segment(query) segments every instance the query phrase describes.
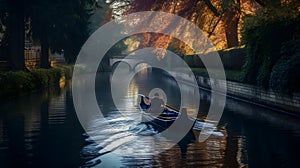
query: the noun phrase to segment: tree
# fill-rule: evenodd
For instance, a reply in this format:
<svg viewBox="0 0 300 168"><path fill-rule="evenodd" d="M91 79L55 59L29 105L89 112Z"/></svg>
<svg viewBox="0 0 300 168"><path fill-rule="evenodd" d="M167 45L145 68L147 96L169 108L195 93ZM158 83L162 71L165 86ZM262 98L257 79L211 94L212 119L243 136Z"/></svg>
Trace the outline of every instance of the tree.
<svg viewBox="0 0 300 168"><path fill-rule="evenodd" d="M219 21L223 20L223 25L225 32L227 47L228 48L234 47L239 45L238 34L238 26L240 19L240 13L241 9L240 0L229 0L225 1L225 0L220 1L220 5L216 7L213 3L212 0L204 0L204 2L208 8L213 14L215 17L219 18ZM219 23L216 24L215 23L213 30L208 35L212 34L215 29L215 28Z"/></svg>
<svg viewBox="0 0 300 168"><path fill-rule="evenodd" d="M75 63L77 55L81 48L81 47L88 37L89 34L88 29L89 18L91 15L92 10L94 10L96 5L94 0L77 0L75 3L74 0L62 1L68 8L67 10L63 9L61 19L59 20L55 30L56 34L56 38L60 39L61 45L63 47L55 46L55 39L52 40L53 51L63 49L66 60L70 63Z"/></svg>
<svg viewBox="0 0 300 168"><path fill-rule="evenodd" d="M106 0L98 0L93 11L91 16L89 18L88 30L89 34L90 35L99 28L99 27L112 20L112 8L110 7L110 3L107 3Z"/></svg>
<svg viewBox="0 0 300 168"><path fill-rule="evenodd" d="M280 69L287 72L288 67L281 67L284 65L288 65L291 58L293 54L289 53L289 51L293 51L296 46L297 48L300 42L295 42L295 46L291 41L299 39L299 24L300 16L299 11L300 5L299 1L294 0L280 3L281 2L276 0L274 1L259 1L265 6L255 13L257 14L246 17L243 27L243 40L247 50L246 62L243 68L242 78L244 82L254 84L262 87L268 89L270 85L274 88L279 88L283 86L284 81L278 79L274 80L279 76L276 74L286 75L286 73L280 72ZM292 59L297 63L298 56ZM273 80L272 82L271 74L273 74ZM291 43L290 45L286 45L287 43ZM289 64L294 66L295 64Z"/></svg>
<svg viewBox="0 0 300 168"><path fill-rule="evenodd" d="M49 49L54 52L61 52L63 49L66 61L70 63L75 61L77 55L82 45L86 39L88 34L87 27L90 9L95 5L95 1L91 0L70 0L58 1L54 2L49 0L45 0L41 1L37 0L31 0L31 7L27 11L28 16L31 20L32 24L32 34L35 39L40 41L42 53L41 62L41 68L49 68Z"/></svg>
<svg viewBox="0 0 300 168"><path fill-rule="evenodd" d="M0 0L0 60L7 60L7 52L8 46L7 48L8 42L8 35L7 31L8 21L8 16L7 9L8 5L7 5L6 1L2 0Z"/></svg>
<svg viewBox="0 0 300 168"><path fill-rule="evenodd" d="M33 37L34 40L39 42L41 46L41 68L50 68L49 59L49 48L53 51L59 51L64 50L65 55L67 62L74 62L77 55L83 43L86 39L88 34L87 31L87 24L91 9L94 8L96 1L94 0L25 0L14 0L0 0L0 6L1 30L3 33L2 26L4 20L8 20L7 26L7 32L3 35L7 35L8 39L9 61L12 69L15 70L25 70L24 51L24 36L25 26L24 22L30 22L29 35ZM3 46L3 41L1 41L1 45Z"/></svg>
<svg viewBox="0 0 300 168"><path fill-rule="evenodd" d="M243 16L245 10L254 10L258 8L257 3L245 1L235 0L191 0L187 1L179 0L167 0L163 1L151 0L134 0L127 2L127 6L122 6L119 8L128 8L127 13L142 11L162 11L175 14L185 18L193 22L207 34L218 49L221 49L233 47L240 45L239 39L239 26L241 23L241 16ZM169 41L169 45L172 41L164 36L159 38L155 35L149 36L149 34L145 34L144 39L149 42L154 42L158 40L162 41L163 40ZM182 46L178 46L178 48L186 48ZM120 3L116 0L112 2Z"/></svg>
<svg viewBox="0 0 300 168"><path fill-rule="evenodd" d="M20 70L25 70L24 51L24 4L25 6L24 0L2 0L0 4L3 4L1 14L6 13L8 18L7 31L7 35L8 41L7 39L8 47L8 59L11 69L15 71Z"/></svg>
<svg viewBox="0 0 300 168"><path fill-rule="evenodd" d="M35 40L39 40L41 46L41 50L40 67L43 68L50 68L49 59L49 44L50 28L54 19L54 11L53 6L54 8L54 3L47 0L39 1L35 0L31 0L30 2L30 6L26 9L26 14L30 21L32 26L31 30L32 32L33 37Z"/></svg>

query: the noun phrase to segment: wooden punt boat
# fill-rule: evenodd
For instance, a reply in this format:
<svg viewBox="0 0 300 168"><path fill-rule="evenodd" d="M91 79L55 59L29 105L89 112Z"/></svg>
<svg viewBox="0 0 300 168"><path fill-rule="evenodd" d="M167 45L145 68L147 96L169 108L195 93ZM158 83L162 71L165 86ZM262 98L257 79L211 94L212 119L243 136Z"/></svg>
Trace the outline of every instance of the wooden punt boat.
<svg viewBox="0 0 300 168"><path fill-rule="evenodd" d="M144 123L148 125L152 125L154 128L160 132L170 127L175 121L181 117L181 120L183 117L186 121L191 122L196 122L188 117L185 113L185 115L180 114L180 113L170 106L167 105L164 110L164 111L159 114L158 113L154 114L145 111L151 106L149 104L145 103L145 99L150 99L144 95L140 94L138 95L141 97L139 105L140 110L142 111L142 123ZM193 128L193 126L190 130L191 133Z"/></svg>

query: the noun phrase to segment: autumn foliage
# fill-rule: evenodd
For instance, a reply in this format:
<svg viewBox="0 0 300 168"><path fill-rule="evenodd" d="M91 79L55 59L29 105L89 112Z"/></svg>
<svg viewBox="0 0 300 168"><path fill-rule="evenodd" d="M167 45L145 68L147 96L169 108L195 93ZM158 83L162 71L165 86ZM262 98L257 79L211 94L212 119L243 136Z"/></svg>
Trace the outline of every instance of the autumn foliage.
<svg viewBox="0 0 300 168"><path fill-rule="evenodd" d="M217 0L205 0L201 1L197 0L191 0L187 1L181 0L166 0L162 1L156 0L132 0L129 9L126 13L130 13L142 11L159 11L171 13L178 15L187 19L195 24L205 32L217 49L221 49L239 46L240 44L240 29L242 22L242 16L253 13L257 9L261 7L258 3L244 0L229 1ZM174 44L172 37L144 33L142 39L141 46L154 46L164 48L166 49ZM178 53L189 54L194 54L184 43L176 43L177 47ZM171 21L165 23L165 27L168 27ZM185 33L188 34L187 30Z"/></svg>

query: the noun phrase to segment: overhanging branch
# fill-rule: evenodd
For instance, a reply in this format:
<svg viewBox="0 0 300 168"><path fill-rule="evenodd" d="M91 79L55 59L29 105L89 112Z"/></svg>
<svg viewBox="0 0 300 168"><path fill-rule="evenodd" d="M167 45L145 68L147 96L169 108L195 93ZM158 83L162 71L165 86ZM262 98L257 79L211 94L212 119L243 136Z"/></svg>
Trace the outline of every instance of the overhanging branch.
<svg viewBox="0 0 300 168"><path fill-rule="evenodd" d="M209 1L211 0L203 0L204 2L207 6L213 13L213 14L218 17L222 14L216 9L218 8L215 8L211 2Z"/></svg>

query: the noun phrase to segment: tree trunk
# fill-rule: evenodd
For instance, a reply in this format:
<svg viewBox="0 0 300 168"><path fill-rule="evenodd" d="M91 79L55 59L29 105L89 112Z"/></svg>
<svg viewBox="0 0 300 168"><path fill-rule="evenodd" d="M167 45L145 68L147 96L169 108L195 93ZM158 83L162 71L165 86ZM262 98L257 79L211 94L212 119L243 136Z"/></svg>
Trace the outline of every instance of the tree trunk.
<svg viewBox="0 0 300 168"><path fill-rule="evenodd" d="M239 20L240 16L238 11L236 9L232 9L234 10L229 11L224 14L224 18L223 18L225 30L226 38L227 42L227 46L228 48L235 47L239 45L238 36L238 28Z"/></svg>
<svg viewBox="0 0 300 168"><path fill-rule="evenodd" d="M45 68L47 69L51 67L49 61L49 45L47 33L46 33L47 31L45 27L46 26L41 26L45 28L41 29L46 31L42 32L41 33L40 39L41 43L41 51L40 66L41 68Z"/></svg>
<svg viewBox="0 0 300 168"><path fill-rule="evenodd" d="M8 32L9 30L8 45L9 59L10 68L15 71L20 70L26 70L24 56L24 37L25 33L24 24L24 1L22 0L9 0L9 25Z"/></svg>

